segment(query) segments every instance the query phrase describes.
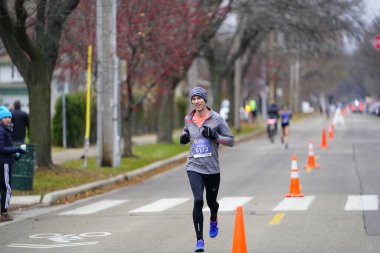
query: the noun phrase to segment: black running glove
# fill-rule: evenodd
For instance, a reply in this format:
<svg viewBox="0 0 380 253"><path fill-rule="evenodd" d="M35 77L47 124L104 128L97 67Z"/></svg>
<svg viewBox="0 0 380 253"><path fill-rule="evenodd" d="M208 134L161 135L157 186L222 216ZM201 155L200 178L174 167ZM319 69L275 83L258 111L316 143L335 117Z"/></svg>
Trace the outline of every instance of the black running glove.
<svg viewBox="0 0 380 253"><path fill-rule="evenodd" d="M190 142L190 139L189 134L182 134L180 137L180 143L184 145Z"/></svg>
<svg viewBox="0 0 380 253"><path fill-rule="evenodd" d="M209 127L208 126L204 126L202 133L203 136L206 137L210 138L214 140L218 138L218 134L213 130Z"/></svg>
<svg viewBox="0 0 380 253"><path fill-rule="evenodd" d="M17 153L13 154L13 159L16 161L20 160L21 156L21 154L20 153Z"/></svg>

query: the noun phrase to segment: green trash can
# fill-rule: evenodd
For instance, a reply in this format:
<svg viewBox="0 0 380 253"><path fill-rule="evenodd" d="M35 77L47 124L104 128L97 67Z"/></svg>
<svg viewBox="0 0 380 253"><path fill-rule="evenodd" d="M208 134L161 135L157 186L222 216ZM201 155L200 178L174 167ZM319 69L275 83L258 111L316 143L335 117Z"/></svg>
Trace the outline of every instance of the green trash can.
<svg viewBox="0 0 380 253"><path fill-rule="evenodd" d="M12 171L11 184L13 190L21 190L25 191L33 189L33 179L35 167L35 160L36 144L27 144L27 153L22 155L19 161L14 161L12 165Z"/></svg>

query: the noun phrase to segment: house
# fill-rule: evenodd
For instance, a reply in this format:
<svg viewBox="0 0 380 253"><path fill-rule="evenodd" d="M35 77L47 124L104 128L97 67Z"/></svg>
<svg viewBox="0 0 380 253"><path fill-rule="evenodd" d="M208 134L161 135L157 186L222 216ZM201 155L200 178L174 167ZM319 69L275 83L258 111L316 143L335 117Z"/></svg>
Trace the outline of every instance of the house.
<svg viewBox="0 0 380 253"><path fill-rule="evenodd" d="M23 78L19 72L16 67L12 62L10 58L5 52L4 48L2 48L0 43L0 105L4 105L10 108L12 108L15 100L19 100L21 103L21 109L24 111L29 113L29 101L28 90ZM54 113L54 106L56 101L63 92L63 84L59 83L57 79L53 79L52 83L51 106L51 112Z"/></svg>
<svg viewBox="0 0 380 253"><path fill-rule="evenodd" d="M0 54L0 105L4 105L8 107L12 107L15 100L20 100L21 104L23 110L27 112L29 111L29 104L28 91L23 79L16 67L13 64L8 55L4 54Z"/></svg>

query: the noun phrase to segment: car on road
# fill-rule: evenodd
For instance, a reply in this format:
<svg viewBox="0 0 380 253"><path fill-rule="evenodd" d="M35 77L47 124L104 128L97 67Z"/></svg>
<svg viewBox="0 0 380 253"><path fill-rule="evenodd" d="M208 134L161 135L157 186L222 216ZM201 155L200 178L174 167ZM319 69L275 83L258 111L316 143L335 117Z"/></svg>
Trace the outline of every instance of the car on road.
<svg viewBox="0 0 380 253"><path fill-rule="evenodd" d="M364 105L363 101L359 100L355 99L357 100L352 101L349 105L350 108L352 112L357 113L363 113L364 111Z"/></svg>

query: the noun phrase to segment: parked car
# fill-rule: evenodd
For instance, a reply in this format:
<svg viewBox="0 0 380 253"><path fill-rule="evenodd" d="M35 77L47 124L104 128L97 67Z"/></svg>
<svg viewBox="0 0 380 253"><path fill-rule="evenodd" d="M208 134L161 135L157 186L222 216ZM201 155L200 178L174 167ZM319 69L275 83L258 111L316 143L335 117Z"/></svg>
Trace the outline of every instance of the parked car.
<svg viewBox="0 0 380 253"><path fill-rule="evenodd" d="M380 116L380 101L374 101L376 102L372 102L370 105L369 103L368 109L369 110L367 110L369 114L373 114L374 115Z"/></svg>

